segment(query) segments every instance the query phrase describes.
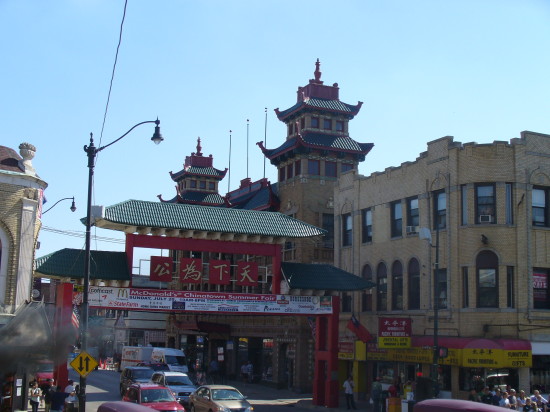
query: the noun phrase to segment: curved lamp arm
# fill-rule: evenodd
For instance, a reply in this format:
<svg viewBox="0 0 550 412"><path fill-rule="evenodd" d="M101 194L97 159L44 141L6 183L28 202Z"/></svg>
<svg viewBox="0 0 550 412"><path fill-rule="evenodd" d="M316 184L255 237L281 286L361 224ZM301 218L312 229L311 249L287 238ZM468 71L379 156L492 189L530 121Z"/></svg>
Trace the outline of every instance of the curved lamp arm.
<svg viewBox="0 0 550 412"><path fill-rule="evenodd" d="M59 200L46 210L41 213L44 214L46 213L53 208L59 203L64 200L72 199L72 204L70 208L71 211L74 212L76 211L76 207L74 197L67 197Z"/></svg>

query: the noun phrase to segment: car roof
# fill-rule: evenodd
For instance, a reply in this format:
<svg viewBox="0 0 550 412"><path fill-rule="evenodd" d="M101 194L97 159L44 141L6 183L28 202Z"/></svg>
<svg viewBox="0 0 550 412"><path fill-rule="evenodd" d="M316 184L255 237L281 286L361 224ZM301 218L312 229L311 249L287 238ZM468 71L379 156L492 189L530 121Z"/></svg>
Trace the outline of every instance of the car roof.
<svg viewBox="0 0 550 412"><path fill-rule="evenodd" d="M215 389L224 389L237 390L238 392L238 389L232 386L216 384L212 384L210 385L203 385L198 389L202 388Z"/></svg>
<svg viewBox="0 0 550 412"><path fill-rule="evenodd" d="M131 384L130 387L145 389L170 389L165 386L154 383L133 383L135 384Z"/></svg>
<svg viewBox="0 0 550 412"><path fill-rule="evenodd" d="M127 370L125 369L133 370L152 370L152 368L148 366L129 366L124 369Z"/></svg>
<svg viewBox="0 0 550 412"><path fill-rule="evenodd" d="M188 378L188 374L182 372L172 371L157 371L153 374L162 374L168 376L187 376Z"/></svg>

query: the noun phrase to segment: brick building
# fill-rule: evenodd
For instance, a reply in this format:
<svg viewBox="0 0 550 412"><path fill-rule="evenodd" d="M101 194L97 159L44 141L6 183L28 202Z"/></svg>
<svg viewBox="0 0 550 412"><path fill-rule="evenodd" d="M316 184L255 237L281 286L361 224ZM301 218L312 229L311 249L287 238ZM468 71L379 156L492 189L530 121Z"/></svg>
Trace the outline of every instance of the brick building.
<svg viewBox="0 0 550 412"><path fill-rule="evenodd" d="M7 323L18 308L31 298L34 253L40 226L40 217L42 204L43 192L47 185L36 173L32 165L32 160L36 150L34 146L28 143L23 143L19 146L20 155L10 148L0 145L0 191L1 195L0 208L0 325Z"/></svg>
<svg viewBox="0 0 550 412"><path fill-rule="evenodd" d="M379 319L404 320L411 326L413 336L404 340L406 348L394 348L374 340L355 354L354 363L368 377L380 376L387 384L398 378L403 381L433 374L433 348L435 335L439 346L448 348L448 356L437 359L437 376L442 396L467 397L467 391L485 384L508 384L527 391L540 387L546 394L550 389L550 298L548 287L550 268L550 216L549 212L550 174L550 135L522 131L521 136L508 142L496 141L491 144L461 143L448 136L429 142L427 151L420 154L417 159L369 176L360 176L355 170L342 175L335 190L334 203L337 218L335 266L360 275L378 284L372 291L354 292L342 310L355 312L374 336L379 332Z"/></svg>

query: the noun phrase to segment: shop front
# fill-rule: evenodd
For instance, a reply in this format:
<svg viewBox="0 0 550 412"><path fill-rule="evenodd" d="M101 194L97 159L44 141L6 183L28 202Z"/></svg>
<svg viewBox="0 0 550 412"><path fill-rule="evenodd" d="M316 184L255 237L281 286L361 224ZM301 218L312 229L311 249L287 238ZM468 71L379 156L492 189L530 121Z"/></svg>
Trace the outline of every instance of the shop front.
<svg viewBox="0 0 550 412"><path fill-rule="evenodd" d="M530 369L532 365L532 350L530 341L506 339L484 339L449 337L439 337L439 348L446 348L446 356L439 356L438 379L439 397L466 399L469 391L487 386L509 386L530 391ZM421 336L412 336L410 348L389 349L379 348L375 342L366 345L365 358L373 376L380 377L383 384L393 384L404 385L407 381L430 376L430 368L433 363L433 337ZM355 359L361 362L361 351L356 350Z"/></svg>

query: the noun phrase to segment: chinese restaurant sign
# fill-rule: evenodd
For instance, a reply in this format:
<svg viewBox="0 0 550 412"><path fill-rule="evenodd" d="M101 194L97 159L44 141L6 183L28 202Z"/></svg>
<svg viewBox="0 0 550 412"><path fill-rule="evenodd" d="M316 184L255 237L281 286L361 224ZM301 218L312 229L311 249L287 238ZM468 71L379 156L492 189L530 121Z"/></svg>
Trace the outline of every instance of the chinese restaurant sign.
<svg viewBox="0 0 550 412"><path fill-rule="evenodd" d="M279 295L189 291L107 287L90 287L88 295L89 306L95 308L127 310L161 311L180 312L212 312L290 314L332 314L332 301L331 297Z"/></svg>
<svg viewBox="0 0 550 412"><path fill-rule="evenodd" d="M409 348L411 345L411 319L407 318L379 318L378 339L378 346L381 348Z"/></svg>
<svg viewBox="0 0 550 412"><path fill-rule="evenodd" d="M179 273L178 277L180 282L186 284L200 284L203 276L203 261L199 258L182 258L179 262ZM168 282L172 280L175 265L171 257L151 256L150 267L150 281L157 281ZM256 262L240 261L234 267L235 284L239 286L258 286L258 266ZM231 262L228 260L210 260L208 263L208 276L210 284L227 285L231 284Z"/></svg>

